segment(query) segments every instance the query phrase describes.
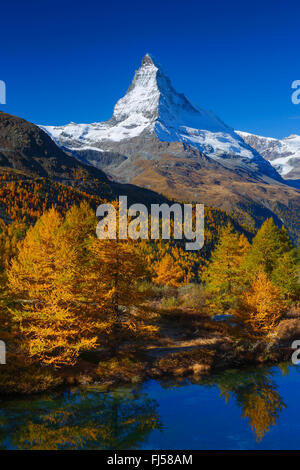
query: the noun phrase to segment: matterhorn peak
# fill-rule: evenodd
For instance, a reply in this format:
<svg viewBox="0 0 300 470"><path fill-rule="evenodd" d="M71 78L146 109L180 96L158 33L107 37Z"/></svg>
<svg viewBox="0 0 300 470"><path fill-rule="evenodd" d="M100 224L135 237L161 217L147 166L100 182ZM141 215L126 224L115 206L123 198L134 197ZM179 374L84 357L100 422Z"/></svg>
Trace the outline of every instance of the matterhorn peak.
<svg viewBox="0 0 300 470"><path fill-rule="evenodd" d="M152 54L146 53L142 60L141 66L142 64L142 66L146 65L144 66L150 65L154 65L154 61L151 55Z"/></svg>
<svg viewBox="0 0 300 470"><path fill-rule="evenodd" d="M114 109L113 117L117 122L130 120L129 121L130 126L134 123L137 125L151 123L157 118L158 112L158 107L160 92L158 87L157 76L158 68L154 63L152 58L148 53L143 57L141 66L135 73L133 80L124 97L117 102Z"/></svg>
<svg viewBox="0 0 300 470"><path fill-rule="evenodd" d="M57 127L48 126L44 128L60 145L78 153L79 150L90 152L94 149L96 153L116 150L118 146L136 145L136 139L143 142L146 137L147 142L180 142L184 144L184 148L194 147L212 158L225 161L228 157L252 159L257 160L259 154L248 145L244 141L233 129L222 122L214 113L194 105L183 94L176 91L163 69L150 53L146 53L142 59L140 67L136 71L132 81L126 93L115 105L112 118L108 121L89 124L73 124ZM89 159L95 164L98 158L90 154Z"/></svg>
<svg viewBox="0 0 300 470"><path fill-rule="evenodd" d="M140 68L136 71L132 82L125 96L118 101L115 106L113 116L114 122L118 123L123 122L124 127L143 127L154 133L162 140L171 140L178 141L187 140L180 134L186 134L186 128L210 130L216 132L230 129L222 123L218 118L211 113L197 108L182 94L177 92L173 87L170 80L165 73L162 68L148 52L143 58ZM194 140L194 146L196 146L196 141Z"/></svg>
<svg viewBox="0 0 300 470"><path fill-rule="evenodd" d="M140 68L150 68L154 69L158 72L164 74L163 67L153 55L149 53L146 53L142 59Z"/></svg>

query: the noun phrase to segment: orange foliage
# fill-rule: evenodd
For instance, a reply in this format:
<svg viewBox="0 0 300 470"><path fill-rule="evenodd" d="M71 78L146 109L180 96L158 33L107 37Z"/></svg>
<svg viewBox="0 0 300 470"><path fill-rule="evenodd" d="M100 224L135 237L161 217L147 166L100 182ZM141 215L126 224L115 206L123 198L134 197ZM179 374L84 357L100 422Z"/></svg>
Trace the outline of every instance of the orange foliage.
<svg viewBox="0 0 300 470"><path fill-rule="evenodd" d="M154 271L156 275L153 279L154 283L170 286L177 287L183 282L184 278L184 273L180 266L176 263L171 255L166 254L161 261L154 265Z"/></svg>
<svg viewBox="0 0 300 470"><path fill-rule="evenodd" d="M97 325L91 325L86 322L85 310L76 308L76 299L73 295L77 285L77 273L78 269L76 247L70 245L66 236L62 218L55 209L51 209L38 220L35 226L30 228L27 233L24 241L20 244L17 256L13 259L8 272L9 287L19 300L21 307L17 307L12 311L15 321L19 322L23 343L23 347L30 358L41 363L57 367L63 365L75 363L80 351L95 348L97 344Z"/></svg>
<svg viewBox="0 0 300 470"><path fill-rule="evenodd" d="M279 289L268 278L265 272L260 272L252 283L250 289L243 293L240 300L238 308L234 312L237 319L239 321L247 327L252 334L257 335L267 335L273 332L283 314L284 306Z"/></svg>

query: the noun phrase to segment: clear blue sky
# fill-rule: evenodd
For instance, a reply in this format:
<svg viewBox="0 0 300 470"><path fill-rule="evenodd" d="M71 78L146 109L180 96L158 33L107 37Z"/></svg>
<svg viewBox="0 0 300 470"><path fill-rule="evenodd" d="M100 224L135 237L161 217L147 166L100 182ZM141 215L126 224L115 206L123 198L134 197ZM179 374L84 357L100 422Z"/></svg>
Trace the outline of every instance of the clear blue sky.
<svg viewBox="0 0 300 470"><path fill-rule="evenodd" d="M299 1L257 0L250 1L154 0L149 1L55 0L11 0L1 4L1 46L0 79L7 83L7 104L0 107L4 111L18 115L38 124L63 124L71 121L80 122L102 121L111 117L114 103L124 94L144 54L149 51L158 59L171 79L176 89L201 106L212 110L228 124L238 129L265 135L281 137L294 133L300 134L300 106L291 103L291 82L300 78L300 6Z"/></svg>

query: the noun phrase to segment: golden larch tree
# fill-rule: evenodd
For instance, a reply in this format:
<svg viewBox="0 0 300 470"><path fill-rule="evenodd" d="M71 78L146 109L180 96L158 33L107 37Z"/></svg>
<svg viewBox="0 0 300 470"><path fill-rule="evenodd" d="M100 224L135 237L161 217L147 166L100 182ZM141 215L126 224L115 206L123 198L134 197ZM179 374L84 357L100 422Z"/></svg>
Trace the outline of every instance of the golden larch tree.
<svg viewBox="0 0 300 470"><path fill-rule="evenodd" d="M244 328L247 334L250 336L267 338L275 329L284 312L285 305L282 300L279 288L270 281L264 271L261 271L251 285L250 288L241 295L239 305L234 311L236 319Z"/></svg>
<svg viewBox="0 0 300 470"><path fill-rule="evenodd" d="M243 264L244 258L250 248L250 244L245 236L234 232L232 226L228 225L221 230L220 237L218 242L212 254L210 262L204 272L202 279L206 284L206 289L211 295L210 308L215 312L226 312L236 304L239 295L245 287L245 273Z"/></svg>
<svg viewBox="0 0 300 470"><path fill-rule="evenodd" d="M170 254L167 253L161 260L154 265L154 269L155 275L153 278L153 280L156 284L177 287L183 283L185 274L183 270Z"/></svg>
<svg viewBox="0 0 300 470"><path fill-rule="evenodd" d="M90 246L90 262L86 269L86 278L82 290L83 296L87 301L86 307L91 316L100 314L105 335L109 347L113 354L117 354L122 343L130 341L132 347L145 338L153 335L158 329L148 318L149 310L145 304L145 294L138 289L139 282L147 277L148 273L144 258L137 249L135 242L128 240L109 240L93 239Z"/></svg>
<svg viewBox="0 0 300 470"><path fill-rule="evenodd" d="M78 283L77 266L78 266L76 250L69 242L63 223L63 219L56 210L52 208L43 215L34 226L29 229L24 240L19 246L18 255L13 259L8 272L8 280L10 291L17 295L19 306L12 311L15 321L19 322L25 352L33 361L57 367L68 364L74 364L81 351L94 348L97 344L97 325L88 323L83 308L78 308L79 304L74 294Z"/></svg>

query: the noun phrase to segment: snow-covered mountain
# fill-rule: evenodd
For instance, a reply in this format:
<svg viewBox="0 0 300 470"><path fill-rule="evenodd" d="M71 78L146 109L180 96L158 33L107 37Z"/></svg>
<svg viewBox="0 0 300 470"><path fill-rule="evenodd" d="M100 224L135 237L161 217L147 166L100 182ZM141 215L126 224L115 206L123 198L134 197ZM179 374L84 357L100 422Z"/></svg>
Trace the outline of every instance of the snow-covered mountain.
<svg viewBox="0 0 300 470"><path fill-rule="evenodd" d="M245 135L240 135L211 112L193 105L186 97L175 90L162 68L150 55L146 54L127 92L115 105L112 118L105 122L98 122L90 124L79 124L71 123L64 126L47 126L43 128L55 141L58 145L81 161L99 168L118 183L126 183L127 189L134 185L151 190L175 200L190 202L201 202L207 205L221 208L230 213L238 214L239 220L249 225L259 226L267 217L273 217L278 223L283 222L290 230L294 239L299 230L300 194L298 190L286 184L274 167L248 142Z"/></svg>
<svg viewBox="0 0 300 470"><path fill-rule="evenodd" d="M240 131L236 131L244 140L248 144L255 149L266 159L270 161L270 162L283 178L290 179L300 179L300 135L291 135L281 140L273 138L260 136Z"/></svg>
<svg viewBox="0 0 300 470"><path fill-rule="evenodd" d="M266 175L276 179L280 177L270 164L261 157L258 152L246 143L243 138L211 112L193 105L184 95L175 91L160 65L148 53L143 58L141 66L136 72L133 80L125 96L116 103L112 118L105 122L86 124L78 124L72 123L62 126L41 126L64 150L69 150L78 158L107 171L116 178L129 182L138 170L132 166L132 155L140 154L141 159L155 159L158 155L152 152L151 147L158 142L167 143L181 143L184 152L190 153L193 158L197 158L194 149L228 167L240 167Z"/></svg>

